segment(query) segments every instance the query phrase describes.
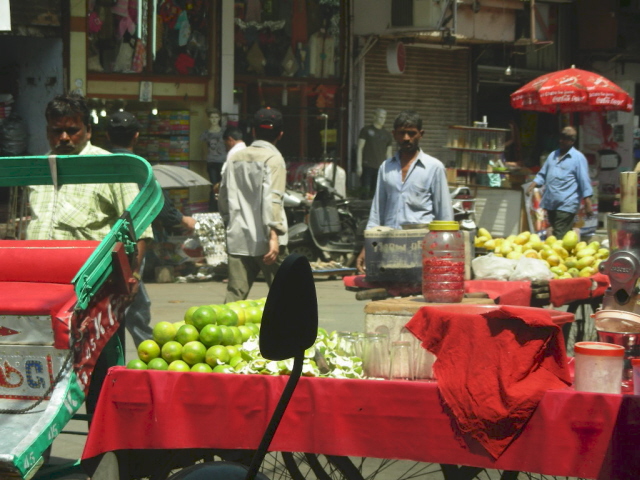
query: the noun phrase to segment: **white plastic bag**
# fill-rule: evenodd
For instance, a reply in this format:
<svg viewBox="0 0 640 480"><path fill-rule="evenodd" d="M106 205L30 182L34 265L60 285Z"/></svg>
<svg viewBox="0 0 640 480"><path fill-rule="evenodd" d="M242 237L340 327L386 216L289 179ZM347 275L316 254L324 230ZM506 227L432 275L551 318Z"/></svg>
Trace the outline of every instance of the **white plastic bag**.
<svg viewBox="0 0 640 480"><path fill-rule="evenodd" d="M554 274L549 270L547 263L542 260L534 258L522 257L517 261L516 267L513 273L508 279L512 281L547 281L554 278Z"/></svg>
<svg viewBox="0 0 640 480"><path fill-rule="evenodd" d="M492 253L489 254L475 258L471 263L475 278L475 279L494 280L508 280L513 273L517 262L518 261L496 256Z"/></svg>

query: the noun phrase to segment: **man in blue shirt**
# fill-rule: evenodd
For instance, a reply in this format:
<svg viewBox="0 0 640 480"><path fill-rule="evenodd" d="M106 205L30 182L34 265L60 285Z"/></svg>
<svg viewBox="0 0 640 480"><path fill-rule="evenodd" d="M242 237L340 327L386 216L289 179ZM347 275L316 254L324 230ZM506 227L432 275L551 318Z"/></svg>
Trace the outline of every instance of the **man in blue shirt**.
<svg viewBox="0 0 640 480"><path fill-rule="evenodd" d="M560 134L560 148L549 155L541 170L527 189L527 194L531 194L534 188L541 186L545 186L540 207L547 211L548 219L554 234L560 240L573 227L575 216L579 209L583 198L587 217L593 214L591 199L593 192L588 172L588 164L584 155L573 146L577 138L577 131L572 127L565 127Z"/></svg>
<svg viewBox="0 0 640 480"><path fill-rule="evenodd" d="M405 224L427 224L434 220L453 220L453 210L444 166L439 160L426 154L420 149L419 142L424 132L421 118L418 113L411 111L402 111L394 121L393 136L398 145L398 150L394 156L384 161L378 170L377 185L366 229L378 226L385 226L398 229ZM359 271L364 272L365 249L359 254L356 264Z"/></svg>

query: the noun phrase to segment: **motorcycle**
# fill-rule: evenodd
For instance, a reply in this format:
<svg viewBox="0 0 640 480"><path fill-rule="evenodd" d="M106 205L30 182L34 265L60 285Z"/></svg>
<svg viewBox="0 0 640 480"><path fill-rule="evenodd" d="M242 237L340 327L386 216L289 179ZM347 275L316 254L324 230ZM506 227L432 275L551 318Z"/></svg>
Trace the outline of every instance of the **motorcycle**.
<svg viewBox="0 0 640 480"><path fill-rule="evenodd" d="M289 227L289 240L288 247L290 252L305 256L312 263L319 259L323 261L335 261L347 267L353 265L362 245L358 240L358 222L349 209L349 201L336 192L327 177L316 177L314 181L314 188L317 192L311 203L300 193L288 191L285 197L284 204L287 211L288 219L292 220ZM305 221L299 221L302 217Z"/></svg>

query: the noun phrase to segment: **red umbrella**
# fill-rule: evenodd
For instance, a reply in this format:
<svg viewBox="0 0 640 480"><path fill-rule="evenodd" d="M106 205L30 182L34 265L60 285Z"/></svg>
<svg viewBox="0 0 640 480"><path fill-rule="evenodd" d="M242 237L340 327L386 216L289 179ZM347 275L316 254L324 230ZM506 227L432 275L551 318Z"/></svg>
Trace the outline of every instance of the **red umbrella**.
<svg viewBox="0 0 640 480"><path fill-rule="evenodd" d="M574 68L570 68L538 77L510 95L512 108L539 111L548 113L614 110L633 111L633 100L626 91L604 77L594 73Z"/></svg>

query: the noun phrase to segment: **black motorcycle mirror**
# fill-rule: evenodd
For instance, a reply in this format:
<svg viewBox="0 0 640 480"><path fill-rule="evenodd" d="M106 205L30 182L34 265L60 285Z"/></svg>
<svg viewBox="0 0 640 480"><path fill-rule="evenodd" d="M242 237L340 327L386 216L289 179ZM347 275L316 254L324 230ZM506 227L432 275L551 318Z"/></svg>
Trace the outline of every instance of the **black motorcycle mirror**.
<svg viewBox="0 0 640 480"><path fill-rule="evenodd" d="M343 198L343 196L337 193L331 181L325 177L321 176L316 176L313 180L316 191L325 190L331 193L336 195L340 198Z"/></svg>
<svg viewBox="0 0 640 480"><path fill-rule="evenodd" d="M316 291L311 266L303 255L293 254L288 256L278 270L268 294L264 309L260 332L260 350L263 357L270 360L282 360L294 357L292 371L259 446L253 456L251 464L248 468L244 465L231 462L214 462L198 464L183 470L169 480L268 480L266 476L258 471L301 375L305 350L311 347L316 340L318 327L318 312Z"/></svg>

